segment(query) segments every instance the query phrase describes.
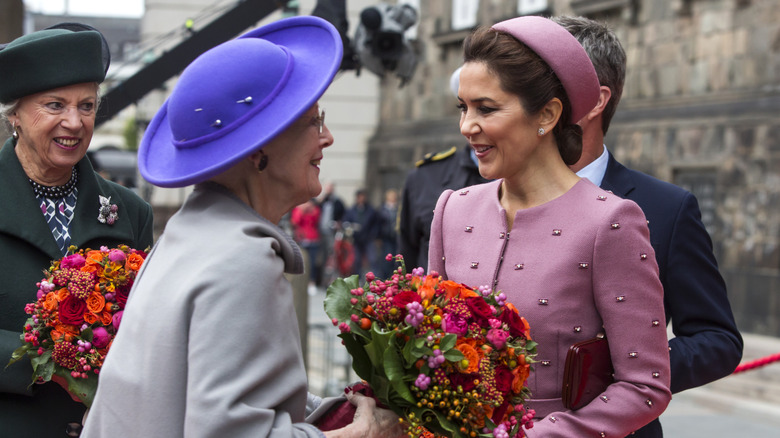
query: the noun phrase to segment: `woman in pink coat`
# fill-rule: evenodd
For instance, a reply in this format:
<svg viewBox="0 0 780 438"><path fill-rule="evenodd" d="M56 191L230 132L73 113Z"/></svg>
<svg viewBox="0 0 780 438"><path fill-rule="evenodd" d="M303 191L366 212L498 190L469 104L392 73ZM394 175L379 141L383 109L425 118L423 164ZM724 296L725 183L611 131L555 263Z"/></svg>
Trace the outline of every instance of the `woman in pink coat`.
<svg viewBox="0 0 780 438"><path fill-rule="evenodd" d="M603 102L594 68L578 41L552 21L539 17L519 17L474 32L464 42L465 60L458 93L461 111L460 130L477 154L481 175L494 182L443 193L436 206L430 241L429 268L446 278L474 286L489 285L504 292L530 323L533 339L539 343L537 361L527 383L533 394L527 405L537 413L534 427L527 431L528 437L624 437L660 415L670 401L668 344L664 323L663 293L644 215L637 205L598 188L589 181L576 176L567 166L580 158L582 130L575 123ZM564 363L570 345L593 337L600 332L606 332L616 381L590 403L575 411L565 409L561 398Z"/></svg>

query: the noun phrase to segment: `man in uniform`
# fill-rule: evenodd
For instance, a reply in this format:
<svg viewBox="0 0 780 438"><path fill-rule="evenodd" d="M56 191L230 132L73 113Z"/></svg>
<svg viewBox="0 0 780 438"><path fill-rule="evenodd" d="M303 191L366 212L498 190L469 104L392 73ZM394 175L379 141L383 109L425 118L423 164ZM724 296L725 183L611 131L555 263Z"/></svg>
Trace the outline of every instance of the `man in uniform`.
<svg viewBox="0 0 780 438"><path fill-rule="evenodd" d="M455 147L443 152L429 154L416 163L416 167L407 176L402 195L402 203L399 215L399 237L400 251L409 269L416 267L427 267L428 249L431 222L433 218L433 211L440 194L447 189L455 190L472 185L483 183L488 181L480 176L476 159L469 144L459 148Z"/></svg>

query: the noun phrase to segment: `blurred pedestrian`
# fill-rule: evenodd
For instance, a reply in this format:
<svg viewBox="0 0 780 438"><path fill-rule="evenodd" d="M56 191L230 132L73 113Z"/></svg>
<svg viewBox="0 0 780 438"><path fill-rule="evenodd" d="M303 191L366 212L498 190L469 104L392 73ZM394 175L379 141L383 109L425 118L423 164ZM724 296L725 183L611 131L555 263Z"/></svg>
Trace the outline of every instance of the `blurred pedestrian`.
<svg viewBox="0 0 780 438"><path fill-rule="evenodd" d="M336 274L336 263L333 259L335 240L335 235L341 228L341 222L346 210L342 201L335 193L335 186L333 182L329 182L324 185L323 192L318 201L321 211L319 223L320 241L320 253L319 257L322 268L317 283L322 286L326 286L333 278L329 277ZM330 269L334 272L326 274L326 269Z"/></svg>
<svg viewBox="0 0 780 438"><path fill-rule="evenodd" d="M399 207L398 202L398 194L397 190L392 188L385 191L384 203L380 209L381 226L380 229L380 244L379 257L377 257L377 262L376 273L382 278L389 278L396 265L394 261L389 261L385 258L387 254L397 255L398 251L398 235L397 228Z"/></svg>
<svg viewBox="0 0 780 438"><path fill-rule="evenodd" d="M377 242L381 221L378 211L369 203L365 189L359 189L355 195L355 201L352 207L348 209L344 217L344 227L352 227L352 235L354 254L354 259L352 273L362 276L369 270L374 268L377 250Z"/></svg>
<svg viewBox="0 0 780 438"><path fill-rule="evenodd" d="M319 259L320 239L319 223L320 219L320 208L315 202L313 198L304 203L293 208L290 220L293 227L296 242L307 252L308 258L309 288L309 294L316 287L316 283L319 276L320 263Z"/></svg>

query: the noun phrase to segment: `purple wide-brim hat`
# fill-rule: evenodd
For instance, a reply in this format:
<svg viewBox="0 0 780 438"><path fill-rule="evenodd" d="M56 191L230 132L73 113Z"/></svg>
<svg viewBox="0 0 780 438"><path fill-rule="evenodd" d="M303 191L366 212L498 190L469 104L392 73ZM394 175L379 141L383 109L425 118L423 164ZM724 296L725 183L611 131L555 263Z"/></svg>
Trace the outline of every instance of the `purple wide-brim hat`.
<svg viewBox="0 0 780 438"><path fill-rule="evenodd" d="M225 171L281 133L314 104L327 89L340 66L343 50L340 34L330 23L318 17L300 16L280 20L251 31L235 39L221 44L203 53L183 71L172 93L153 118L145 133L139 148L138 160L140 173L148 182L161 187L181 187L202 182Z"/></svg>
<svg viewBox="0 0 780 438"><path fill-rule="evenodd" d="M572 107L571 122L576 123L591 111L597 104L600 92L600 84L592 63L586 52L577 39L564 28L547 18L536 16L524 16L507 20L493 25L492 29L508 33L531 49L550 66L563 85Z"/></svg>

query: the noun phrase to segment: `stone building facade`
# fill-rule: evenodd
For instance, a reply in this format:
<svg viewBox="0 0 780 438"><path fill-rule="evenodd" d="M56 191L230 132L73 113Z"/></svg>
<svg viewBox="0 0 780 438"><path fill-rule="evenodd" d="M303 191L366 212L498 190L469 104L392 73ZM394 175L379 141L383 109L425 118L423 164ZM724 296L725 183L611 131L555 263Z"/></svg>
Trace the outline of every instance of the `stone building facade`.
<svg viewBox="0 0 780 438"><path fill-rule="evenodd" d="M608 23L617 33L629 58L624 95L605 141L618 160L629 166L691 190L700 202L703 219L711 235L739 327L746 332L780 336L780 6L776 0L485 0L481 1L431 0L421 2L416 44L421 58L412 81L400 88L398 79L388 76L382 82L379 126L369 143L366 182L375 201L386 188L402 188L404 176L424 154L466 143L458 129L458 109L449 89L449 76L461 63L461 43L473 25L487 25L528 12L543 15L582 15Z"/></svg>

